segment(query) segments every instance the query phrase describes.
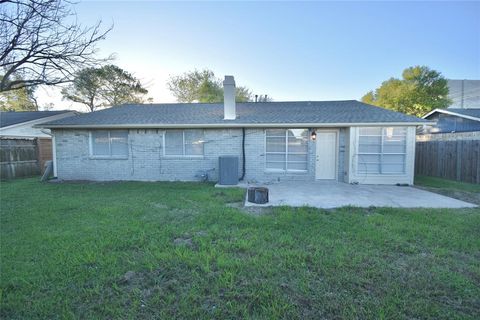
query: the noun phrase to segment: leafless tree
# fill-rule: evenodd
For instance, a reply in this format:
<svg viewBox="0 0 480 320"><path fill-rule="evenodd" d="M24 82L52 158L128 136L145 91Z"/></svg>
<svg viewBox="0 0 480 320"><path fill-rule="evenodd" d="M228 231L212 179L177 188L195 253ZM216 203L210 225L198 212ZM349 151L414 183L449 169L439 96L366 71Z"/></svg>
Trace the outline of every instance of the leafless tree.
<svg viewBox="0 0 480 320"><path fill-rule="evenodd" d="M96 55L96 44L105 37L112 27L102 31L100 21L93 26L85 27L78 23L76 15L72 8L73 2L58 0L0 0L0 92L2 92L40 85L56 85L71 81L74 77L75 72L81 68L96 65L107 59L99 59Z"/></svg>

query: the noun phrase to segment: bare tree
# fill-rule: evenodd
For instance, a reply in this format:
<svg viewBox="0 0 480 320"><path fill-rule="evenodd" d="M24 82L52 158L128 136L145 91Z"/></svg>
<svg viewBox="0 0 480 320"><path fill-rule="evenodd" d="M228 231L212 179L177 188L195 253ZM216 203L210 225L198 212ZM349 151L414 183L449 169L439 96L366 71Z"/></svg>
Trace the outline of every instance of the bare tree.
<svg viewBox="0 0 480 320"><path fill-rule="evenodd" d="M0 0L0 71L3 75L0 79L0 92L2 92L40 85L56 85L71 81L74 77L75 72L81 68L95 65L106 60L96 58L96 44L105 37L112 27L102 31L100 27L101 21L93 26L85 27L78 23L71 2L59 0Z"/></svg>

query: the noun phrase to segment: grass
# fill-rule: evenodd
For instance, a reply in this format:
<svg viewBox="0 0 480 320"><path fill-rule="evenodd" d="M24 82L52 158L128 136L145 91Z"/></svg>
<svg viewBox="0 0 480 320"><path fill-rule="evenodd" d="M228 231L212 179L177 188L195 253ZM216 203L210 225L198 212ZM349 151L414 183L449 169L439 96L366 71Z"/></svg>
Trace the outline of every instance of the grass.
<svg viewBox="0 0 480 320"><path fill-rule="evenodd" d="M260 215L252 215L228 204L243 200L243 190L215 189L210 185L190 183L147 183L41 184L35 178L1 183L1 266L0 318L5 319L85 319L204 318L208 319L241 318L301 319L306 318L349 319L479 319L480 312L480 209L448 210L417 210L374 208L344 208L333 210L279 207Z"/></svg>
<svg viewBox="0 0 480 320"><path fill-rule="evenodd" d="M445 190L460 191L473 192L480 193L480 184L474 184L439 178L435 177L423 176L415 176L415 184L427 187L444 189Z"/></svg>
<svg viewBox="0 0 480 320"><path fill-rule="evenodd" d="M434 192L479 205L480 205L480 184L474 184L461 182L434 177L422 176L415 176L415 185L423 189Z"/></svg>

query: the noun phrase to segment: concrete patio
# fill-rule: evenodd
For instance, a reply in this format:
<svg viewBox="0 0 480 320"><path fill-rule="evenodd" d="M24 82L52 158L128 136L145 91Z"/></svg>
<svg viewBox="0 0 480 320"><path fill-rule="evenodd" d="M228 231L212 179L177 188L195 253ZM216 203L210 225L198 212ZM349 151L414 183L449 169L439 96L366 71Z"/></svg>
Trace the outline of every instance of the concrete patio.
<svg viewBox="0 0 480 320"><path fill-rule="evenodd" d="M273 184L261 185L269 189L269 203L261 205L245 201L245 206L281 206L283 205L296 207L301 206L308 206L320 208L333 208L345 206L370 207L370 206L383 207L412 208L455 208L476 207L476 205L427 191L421 190L414 187L378 185L352 185L344 183L332 182L283 182Z"/></svg>

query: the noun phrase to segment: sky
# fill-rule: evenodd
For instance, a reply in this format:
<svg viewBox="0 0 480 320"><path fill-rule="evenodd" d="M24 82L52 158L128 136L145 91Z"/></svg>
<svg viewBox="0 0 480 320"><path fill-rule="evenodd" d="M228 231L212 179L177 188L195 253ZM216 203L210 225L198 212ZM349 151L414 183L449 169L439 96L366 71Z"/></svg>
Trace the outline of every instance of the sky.
<svg viewBox="0 0 480 320"><path fill-rule="evenodd" d="M359 99L368 91L374 89L390 77L401 77L402 70L409 66L426 65L441 72L448 79L480 79L480 2L257 2L224 2L84 1L75 5L79 23L90 26L101 19L105 28L113 24L113 29L99 45L99 56L116 55L115 64L132 73L145 84L154 103L176 102L166 85L168 78L191 70L208 68L221 78L225 75L234 75L237 85L247 86L256 94L267 94L276 101L311 100L338 100ZM56 109L74 109L86 111L84 107L62 100L57 90L40 89L38 93L40 105L53 102Z"/></svg>

